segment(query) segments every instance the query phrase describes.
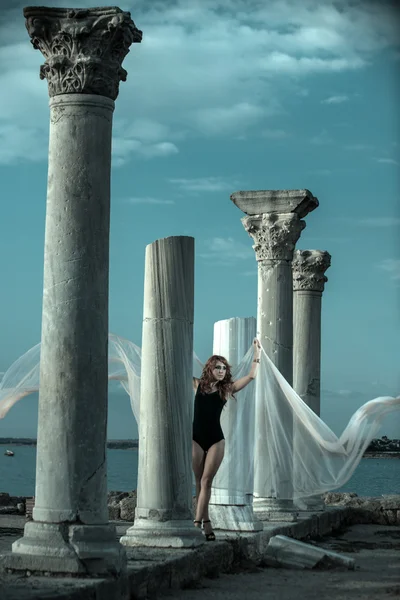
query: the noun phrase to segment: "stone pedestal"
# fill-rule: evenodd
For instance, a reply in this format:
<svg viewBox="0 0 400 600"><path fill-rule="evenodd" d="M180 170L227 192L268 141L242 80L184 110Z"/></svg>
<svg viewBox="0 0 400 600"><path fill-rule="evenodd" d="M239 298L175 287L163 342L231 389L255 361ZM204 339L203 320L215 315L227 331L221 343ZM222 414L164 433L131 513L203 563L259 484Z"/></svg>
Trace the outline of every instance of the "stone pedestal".
<svg viewBox="0 0 400 600"><path fill-rule="evenodd" d="M193 526L191 461L192 441L193 397L192 376L194 289L194 239L189 237L171 237L154 242L146 248L146 254L142 354L137 505L135 512L135 523L119 541L126 546L177 547L194 547L204 542L201 530Z"/></svg>
<svg viewBox="0 0 400 600"><path fill-rule="evenodd" d="M117 574L124 569L125 553L116 540L115 528L108 524L106 464L106 450L108 370L108 297L110 182L112 116L120 79L126 76L121 64L131 43L142 38L128 14L116 8L77 10L30 7L23 10L34 48L39 48L47 59L41 70L41 78L48 78L51 110L44 267L44 277L35 504L32 521L26 524L23 537L12 545L12 552L2 564L10 568L84 574Z"/></svg>
<svg viewBox="0 0 400 600"><path fill-rule="evenodd" d="M293 350L293 387L302 400L320 417L320 375L321 353L321 305L322 295L327 278L325 274L331 263L331 257L328 252L317 250L296 250L294 254L293 267L293 321L294 327ZM321 496L314 496L302 499L303 509L313 511L324 510L324 503Z"/></svg>
<svg viewBox="0 0 400 600"><path fill-rule="evenodd" d="M263 523L254 517L252 502L252 494L240 494L233 486L228 489L217 489L213 487L209 507L209 514L214 528L219 529L239 531L258 531L263 529ZM214 326L214 335L213 354L224 356L232 367L237 366L251 346L256 333L256 320L253 316L248 318L233 318L216 322ZM249 465L243 462L247 454L246 449L254 443L254 430L237 427L235 436L226 436L226 443L225 454L229 458L229 462L225 459L222 463L214 480L215 487L221 480L236 481L229 474L228 465L233 469L238 468L245 478L249 476ZM237 423L239 407L238 402L229 401L223 412L223 424L229 431L230 423ZM248 416L254 424L254 412ZM254 406L249 406L247 411L254 411Z"/></svg>
<svg viewBox="0 0 400 600"><path fill-rule="evenodd" d="M254 248L258 265L258 300L257 333L265 351L287 381L292 385L293 319L292 263L294 248L306 223L301 219L318 206L318 200L307 190L285 190L267 191L243 191L232 194L231 199L247 216L242 219L243 225L254 241ZM256 377L256 433L254 487L254 512L259 518L273 520L293 520L296 516L296 509L291 500L293 496L292 483L293 459L291 452L279 457L279 468L268 452L268 433L264 417L265 408L260 393L263 384L262 377ZM293 427L291 411L282 404L276 417L282 423L289 438ZM269 477L268 472L279 470L279 481L272 497L266 497L265 490L268 486Z"/></svg>

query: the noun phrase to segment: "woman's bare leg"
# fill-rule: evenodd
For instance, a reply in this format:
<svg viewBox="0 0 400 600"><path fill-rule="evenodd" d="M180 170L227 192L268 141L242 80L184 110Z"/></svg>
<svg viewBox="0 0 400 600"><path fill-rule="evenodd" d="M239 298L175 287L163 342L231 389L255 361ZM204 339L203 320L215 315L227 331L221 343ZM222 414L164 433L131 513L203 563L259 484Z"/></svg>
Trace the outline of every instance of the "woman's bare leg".
<svg viewBox="0 0 400 600"><path fill-rule="evenodd" d="M205 460L204 467L200 483L201 484L200 493L198 498L196 514L196 520L209 520L208 508L211 492L212 483L222 461L224 456L225 440L223 440L213 445L208 451ZM209 533L212 529L211 524L209 523L204 526L205 533Z"/></svg>
<svg viewBox="0 0 400 600"><path fill-rule="evenodd" d="M195 519L197 520L197 509L198 505L201 486L201 480L203 473L205 461L206 454L201 447L196 441L192 441L192 468L195 476L196 490L196 515ZM194 525L200 527L201 527L200 522Z"/></svg>

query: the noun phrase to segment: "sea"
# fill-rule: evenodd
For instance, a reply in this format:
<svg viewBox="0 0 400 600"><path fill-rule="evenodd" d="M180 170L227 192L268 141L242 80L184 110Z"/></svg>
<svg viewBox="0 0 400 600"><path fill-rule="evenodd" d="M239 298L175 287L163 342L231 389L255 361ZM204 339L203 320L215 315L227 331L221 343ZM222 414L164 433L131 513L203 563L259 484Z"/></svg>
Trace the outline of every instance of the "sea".
<svg viewBox="0 0 400 600"><path fill-rule="evenodd" d="M363 458L349 481L339 491L354 492L360 496L378 496L388 494L400 494L400 457L395 458ZM36 446L15 446L11 445L6 447L0 445L0 492L6 492L13 496L35 496L35 490ZM108 491L130 491L136 489L137 483L138 455L138 448L134 449L107 449L108 477ZM3 455L6 449L14 451L14 457L9 457Z"/></svg>

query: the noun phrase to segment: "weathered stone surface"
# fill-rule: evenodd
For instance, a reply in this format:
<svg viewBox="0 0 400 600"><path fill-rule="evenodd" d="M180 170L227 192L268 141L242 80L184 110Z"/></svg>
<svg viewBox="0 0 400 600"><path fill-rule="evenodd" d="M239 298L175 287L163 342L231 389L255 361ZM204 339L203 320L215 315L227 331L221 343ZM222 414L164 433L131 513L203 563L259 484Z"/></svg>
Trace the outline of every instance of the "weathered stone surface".
<svg viewBox="0 0 400 600"><path fill-rule="evenodd" d="M125 76L120 66L132 40L130 16L117 8L79 10L27 7L24 12L34 47L40 49L47 60L40 74L48 79L50 97L50 130L45 239L44 276L40 368L39 413L37 448L36 490L33 520L26 523L23 537L13 543L10 564L17 569L40 569L46 564L46 571L89 572L117 575L125 570L125 553L116 540L116 529L108 523L106 453L108 386L108 298L111 152L112 118L119 80Z"/></svg>
<svg viewBox="0 0 400 600"><path fill-rule="evenodd" d="M262 190L234 192L230 198L247 216L242 219L243 226L254 241L254 249L258 266L257 334L265 351L286 380L291 384L293 379L293 302L292 261L295 246L306 223L300 219L318 206L318 200L307 190ZM265 471L274 460L265 460L271 454L268 445L268 435L263 414L264 409L262 394L258 392L262 383L257 377L256 382L256 426L254 492L254 512L262 518L269 512L273 514L281 512L284 519L292 512L286 503L277 498L292 498L291 486L293 463L292 455L289 451L279 458L282 474L279 478L275 498L266 500L271 491L264 489L264 482L270 479ZM290 433L293 429L292 416L287 407L281 406L280 413L277 418L284 426L290 438ZM292 502L293 514L292 519L296 512Z"/></svg>
<svg viewBox="0 0 400 600"><path fill-rule="evenodd" d="M329 505L340 504L346 505L352 502L353 498L359 498L357 494L352 492L329 492L323 495L325 504Z"/></svg>
<svg viewBox="0 0 400 600"><path fill-rule="evenodd" d="M352 509L352 523L391 525L396 525L400 524L399 520L400 508L400 494L387 495L379 497L359 497L353 493L342 493L332 492L324 495L325 505L346 506Z"/></svg>
<svg viewBox="0 0 400 600"><path fill-rule="evenodd" d="M310 212L318 207L319 203L317 198L307 189L301 189L297 190L268 190L246 191L239 191L231 194L230 198L238 208L248 215L255 215L265 213L280 213L293 212L297 214L299 218L303 218Z"/></svg>
<svg viewBox="0 0 400 600"><path fill-rule="evenodd" d="M136 497L126 497L121 500L119 504L120 508L120 519L128 521L135 521L135 511L137 502Z"/></svg>
<svg viewBox="0 0 400 600"><path fill-rule="evenodd" d="M115 502L119 503L122 499L131 495L134 495L136 498L136 490L132 492L109 491L108 496L108 503Z"/></svg>
<svg viewBox="0 0 400 600"><path fill-rule="evenodd" d="M0 514L18 514L19 512L17 506L13 505L9 505L7 506L0 506Z"/></svg>
<svg viewBox="0 0 400 600"><path fill-rule="evenodd" d="M109 234L111 147L113 101L103 97L74 94L53 97L50 101L51 113L45 245L39 405L40 414L45 417L38 422L36 493L33 520L51 523L78 520L83 523L99 524L108 522L105 450L108 391L107 377Z"/></svg>
<svg viewBox="0 0 400 600"><path fill-rule="evenodd" d="M278 566L288 568L303 569L308 568L340 566L354 570L355 566L355 562L353 558L347 557L336 552L331 551L299 541L283 535L272 536L270 540L265 553L266 563L271 566Z"/></svg>
<svg viewBox="0 0 400 600"><path fill-rule="evenodd" d="M293 272L293 291L304 291L323 292L325 284L328 280L325 274L326 270L331 266L331 256L327 251L313 250L295 250L292 266Z"/></svg>
<svg viewBox="0 0 400 600"><path fill-rule="evenodd" d="M127 73L122 67L122 63L132 43L141 42L142 32L138 30L127 12L115 7L79 9L69 9L31 6L24 9L24 15L26 19L26 26L34 48L40 50L46 59L40 70L40 79L47 79L50 97L61 94L98 94L114 100L118 97L119 81L126 81Z"/></svg>
<svg viewBox="0 0 400 600"><path fill-rule="evenodd" d="M20 497L10 496L8 493L2 492L0 494L0 514L25 514L25 497Z"/></svg>
<svg viewBox="0 0 400 600"><path fill-rule="evenodd" d="M0 492L0 506L9 506L11 503L11 498L9 494L5 492Z"/></svg>
<svg viewBox="0 0 400 600"><path fill-rule="evenodd" d="M254 248L258 265L258 283L257 334L265 351L288 383L292 385L293 375L293 300L292 263L294 248L306 224L301 219L318 206L318 200L307 190L265 190L261 191L243 191L232 194L231 199L247 216L241 219L244 227L254 241ZM256 378L256 426L254 492L254 512L262 518L269 512L273 515L282 512L282 518L295 518L296 510L292 502L292 509L282 499L292 497L291 475L293 468L293 458L291 452L285 452L278 460L271 457L264 415L264 406L260 389L262 382ZM277 479L275 494L276 498L266 498L271 495L270 490L265 490L264 481L271 481L265 470L271 468L275 461L281 465L281 473ZM284 424L289 440L293 429L292 415L288 407L281 405L280 412L276 417L280 424Z"/></svg>
<svg viewBox="0 0 400 600"><path fill-rule="evenodd" d="M275 535L270 540L265 554L266 562L269 566L284 567L290 569L311 569L325 567L339 566L351 569L355 569L355 563L354 558L350 558L341 554L298 541L284 535Z"/></svg>
<svg viewBox="0 0 400 600"><path fill-rule="evenodd" d="M296 213L285 213L281 214L271 213L266 213L258 215L250 216L242 218L243 226L254 241L253 248L255 252L257 261L276 261L278 260L291 261L293 256L294 249L302 231L306 225L299 217Z"/></svg>
<svg viewBox="0 0 400 600"><path fill-rule="evenodd" d="M158 240L146 247L145 286L141 378L141 398L145 399L141 405L139 434L138 490L134 524L121 539L121 543L127 546L141 545L181 547L193 546L204 541L202 534L192 523L191 431L193 408L188 399L192 397L194 285L194 238L178 236Z"/></svg>
<svg viewBox="0 0 400 600"><path fill-rule="evenodd" d="M108 517L110 521L120 520L121 516L121 512L120 505L118 502L112 501L114 502L108 503Z"/></svg>
<svg viewBox="0 0 400 600"><path fill-rule="evenodd" d="M316 414L320 416L320 379L321 357L321 306L322 294L327 277L323 274L330 265L331 257L328 252L316 250L296 250L294 254L293 269L293 387L302 399Z"/></svg>

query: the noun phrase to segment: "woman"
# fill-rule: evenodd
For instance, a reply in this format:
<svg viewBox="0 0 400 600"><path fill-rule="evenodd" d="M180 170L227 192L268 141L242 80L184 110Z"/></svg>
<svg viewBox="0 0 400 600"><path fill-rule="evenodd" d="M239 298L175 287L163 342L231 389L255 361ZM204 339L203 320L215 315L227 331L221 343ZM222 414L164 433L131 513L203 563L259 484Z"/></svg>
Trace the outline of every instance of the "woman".
<svg viewBox="0 0 400 600"><path fill-rule="evenodd" d="M196 514L194 522L195 526L201 527L202 522L207 541L215 541L215 535L212 529L208 513L208 507L211 494L212 483L224 456L225 441L220 424L220 416L223 408L229 398L244 388L255 378L260 360L261 345L256 338L253 343L254 355L251 369L248 375L233 382L229 364L224 357L216 355L211 356L205 365L200 380L193 377L193 386L196 393L194 411L192 453L192 464L196 482L196 495L197 503Z"/></svg>

